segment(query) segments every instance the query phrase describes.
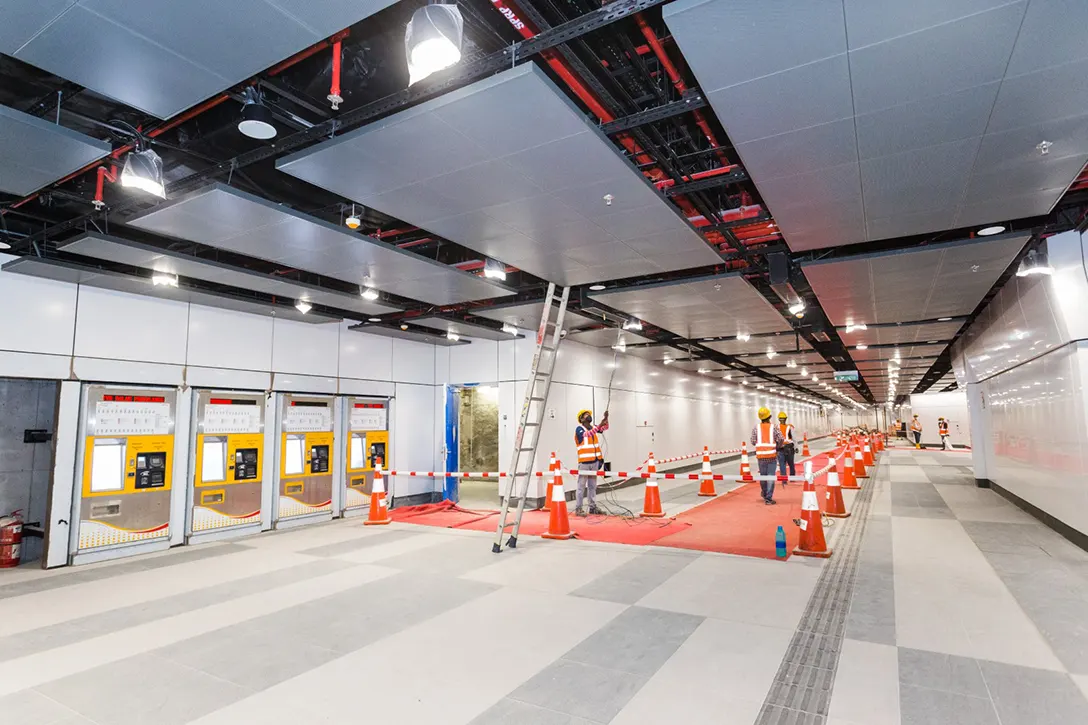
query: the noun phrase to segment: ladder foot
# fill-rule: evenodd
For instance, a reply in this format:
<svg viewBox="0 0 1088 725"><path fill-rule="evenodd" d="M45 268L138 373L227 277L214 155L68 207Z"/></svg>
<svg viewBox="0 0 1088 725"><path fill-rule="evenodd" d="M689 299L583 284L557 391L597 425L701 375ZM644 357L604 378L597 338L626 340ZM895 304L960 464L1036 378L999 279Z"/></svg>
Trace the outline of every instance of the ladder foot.
<svg viewBox="0 0 1088 725"><path fill-rule="evenodd" d="M507 542L507 547L512 549L516 548L517 542L517 536L511 536Z"/></svg>
<svg viewBox="0 0 1088 725"><path fill-rule="evenodd" d="M497 543L493 543L493 545L492 552L497 554L502 552L501 545Z"/></svg>

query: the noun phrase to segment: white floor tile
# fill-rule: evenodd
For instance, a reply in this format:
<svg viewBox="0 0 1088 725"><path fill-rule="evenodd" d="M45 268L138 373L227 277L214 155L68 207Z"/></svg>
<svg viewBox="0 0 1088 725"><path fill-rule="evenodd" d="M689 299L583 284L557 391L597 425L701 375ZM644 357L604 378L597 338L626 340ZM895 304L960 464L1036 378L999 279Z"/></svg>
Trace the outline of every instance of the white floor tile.
<svg viewBox="0 0 1088 725"><path fill-rule="evenodd" d="M379 562L384 559L432 547L450 541L447 537L438 533L433 533L427 529L419 529L420 533L409 538L399 538L387 543L378 543L331 557L337 560L361 564Z"/></svg>
<svg viewBox="0 0 1088 725"><path fill-rule="evenodd" d="M1071 675L1072 678L1086 698L1088 700L1088 675Z"/></svg>
<svg viewBox="0 0 1088 725"><path fill-rule="evenodd" d="M843 641L829 712L829 717L871 725L900 725L899 700L898 647L847 639Z"/></svg>
<svg viewBox="0 0 1088 725"><path fill-rule="evenodd" d="M639 555L642 550L632 547L627 551L622 549L588 546L583 542L554 542L542 540L526 540L516 551L503 551L496 563L474 570L463 578L516 588L567 594L587 584Z"/></svg>

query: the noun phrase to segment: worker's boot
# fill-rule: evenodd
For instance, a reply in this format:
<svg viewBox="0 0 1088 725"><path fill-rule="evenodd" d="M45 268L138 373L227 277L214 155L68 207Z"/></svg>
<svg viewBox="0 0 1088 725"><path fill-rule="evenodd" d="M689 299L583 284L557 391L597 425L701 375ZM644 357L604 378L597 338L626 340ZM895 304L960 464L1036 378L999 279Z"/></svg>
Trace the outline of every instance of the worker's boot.
<svg viewBox="0 0 1088 725"><path fill-rule="evenodd" d="M578 517L585 517L586 515L585 510L581 508L579 508L574 510L574 515Z"/></svg>
<svg viewBox="0 0 1088 725"><path fill-rule="evenodd" d="M603 514L602 510L594 504L590 504L589 513L592 515L599 515Z"/></svg>

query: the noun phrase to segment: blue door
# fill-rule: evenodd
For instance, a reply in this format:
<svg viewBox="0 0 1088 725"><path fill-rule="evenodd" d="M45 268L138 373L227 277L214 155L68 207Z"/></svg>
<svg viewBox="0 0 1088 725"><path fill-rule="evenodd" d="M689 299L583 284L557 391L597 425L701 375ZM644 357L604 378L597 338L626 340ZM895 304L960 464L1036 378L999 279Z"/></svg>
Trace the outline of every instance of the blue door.
<svg viewBox="0 0 1088 725"><path fill-rule="evenodd" d="M445 447L446 451L445 464L445 470L451 472L459 470L459 428L460 406L460 388L456 386L446 385L446 408ZM451 501L456 503L459 499L459 479L452 477L445 477L443 484L443 499Z"/></svg>

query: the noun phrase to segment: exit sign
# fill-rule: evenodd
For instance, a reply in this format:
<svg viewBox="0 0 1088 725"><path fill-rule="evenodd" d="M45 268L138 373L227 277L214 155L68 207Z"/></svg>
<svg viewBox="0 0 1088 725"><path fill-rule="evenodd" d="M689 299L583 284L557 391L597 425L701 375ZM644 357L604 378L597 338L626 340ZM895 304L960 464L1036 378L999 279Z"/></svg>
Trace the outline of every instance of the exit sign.
<svg viewBox="0 0 1088 725"><path fill-rule="evenodd" d="M838 371L834 372L834 380L837 382L854 382L859 380L859 374L857 370L853 370L851 371Z"/></svg>

